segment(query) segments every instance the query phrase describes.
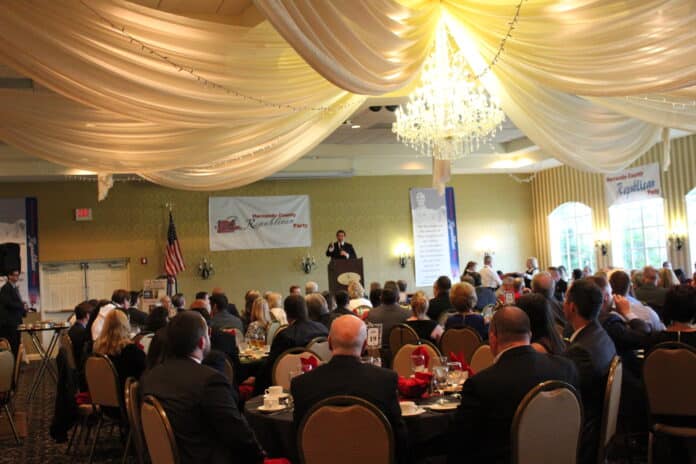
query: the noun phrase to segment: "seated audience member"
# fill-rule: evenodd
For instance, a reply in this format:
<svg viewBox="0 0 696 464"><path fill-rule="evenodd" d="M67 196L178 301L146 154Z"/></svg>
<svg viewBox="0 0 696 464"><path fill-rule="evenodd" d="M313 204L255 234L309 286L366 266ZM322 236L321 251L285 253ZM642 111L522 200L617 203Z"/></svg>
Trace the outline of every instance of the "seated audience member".
<svg viewBox="0 0 696 464"><path fill-rule="evenodd" d="M496 294L498 301L500 305L513 305L516 300L521 296L521 292L518 291L515 285L515 278L512 276L507 276L502 279L502 285L496 290ZM523 283L523 279L519 279L522 283Z"/></svg>
<svg viewBox="0 0 696 464"><path fill-rule="evenodd" d="M329 362L293 379L291 385L291 393L294 400L294 410L293 414L295 427L299 427L302 420L313 405L322 400L335 395L345 395L356 396L372 403L384 413L391 425L394 433L398 462L408 461L405 451L407 441L405 425L403 421L397 395L397 374L393 371L361 362L361 354L366 346L367 331L364 323L355 317L346 315L335 319L328 337L333 356Z"/></svg>
<svg viewBox="0 0 696 464"><path fill-rule="evenodd" d="M488 328L482 315L473 311L477 301L477 297L474 287L465 282L461 282L454 285L450 292L450 299L453 307L457 314L449 317L446 322L445 326L445 330L465 327L469 327L477 331L484 341L488 335Z"/></svg>
<svg viewBox="0 0 696 464"><path fill-rule="evenodd" d="M648 306L646 306L629 294L631 284L629 275L625 272L621 270L614 270L609 277L609 282L612 294L626 298L630 304L630 312L640 319L649 324L654 331L662 331L665 327L656 312Z"/></svg>
<svg viewBox="0 0 696 464"><path fill-rule="evenodd" d="M201 364L211 348L207 325L201 314L195 311L185 311L173 318L168 328L170 358L156 366L144 375L141 386L143 395L152 395L160 401L171 424L177 445L181 464L247 462L252 463L263 463L264 454L252 431L238 408L234 393L227 380L221 373Z"/></svg>
<svg viewBox="0 0 696 464"><path fill-rule="evenodd" d="M369 297L370 303L372 308L378 307L381 303L381 299L382 291L381 287L370 290Z"/></svg>
<svg viewBox="0 0 696 464"><path fill-rule="evenodd" d="M87 301L81 303L74 308L74 314L75 320L68 332L68 335L72 344L74 357L78 370L82 368L85 351L85 345L91 341L90 334L87 328L87 324L91 314L96 309L93 305Z"/></svg>
<svg viewBox="0 0 696 464"><path fill-rule="evenodd" d="M523 311L513 306L500 308L493 316L489 330L489 341L491 350L497 361L490 367L469 378L463 385L460 404L456 412L450 431L448 463L470 462L475 463L511 463L511 426L515 412L524 396L539 383L550 380L564 381L577 388L579 384L577 371L573 363L561 357L539 353L529 346L531 336L529 319Z"/></svg>
<svg viewBox="0 0 696 464"><path fill-rule="evenodd" d="M675 286L679 285L680 281L672 269L663 267L658 272L658 286L664 288L668 290Z"/></svg>
<svg viewBox="0 0 696 464"><path fill-rule="evenodd" d="M696 315L696 288L686 285L681 285L671 289L666 295L664 309L664 314L669 323L665 331L652 334L650 344L652 345L663 342L672 341L678 341L696 347L696 330L693 326Z"/></svg>
<svg viewBox="0 0 696 464"><path fill-rule="evenodd" d="M430 319L440 322L443 315L450 311L452 307L450 300L450 290L452 286L450 278L446 276L440 276L433 285L433 290L434 298L430 299L428 312L427 314Z"/></svg>
<svg viewBox="0 0 696 464"><path fill-rule="evenodd" d="M302 294L300 286L296 285L291 285L289 288L289 295L300 295Z"/></svg>
<svg viewBox="0 0 696 464"><path fill-rule="evenodd" d="M311 293L305 297L309 319L316 322L323 324L328 330L330 327L332 319L333 319L325 299L320 293Z"/></svg>
<svg viewBox="0 0 696 464"><path fill-rule="evenodd" d="M584 272L580 269L577 268L572 270L571 279L573 281L582 279L584 277L583 273Z"/></svg>
<svg viewBox="0 0 696 464"><path fill-rule="evenodd" d="M167 309L163 307L154 307L146 320L143 330L135 337L134 341L137 343L145 335L155 333L166 326L169 320L169 313Z"/></svg>
<svg viewBox="0 0 696 464"><path fill-rule="evenodd" d="M596 458L606 382L609 368L616 351L613 341L597 320L603 303L602 291L595 283L588 279L574 280L568 291L564 305L565 316L574 331L570 339L570 343L564 355L575 363L578 370L584 414L584 420L579 457L579 463L584 464L594 462Z"/></svg>
<svg viewBox="0 0 696 464"><path fill-rule="evenodd" d="M362 286L359 281L354 280L349 283L348 288L348 293L350 297L349 305L348 307L351 311L355 311L356 309L361 307L366 308L373 308L372 302L368 299L364 297L364 290Z"/></svg>
<svg viewBox="0 0 696 464"><path fill-rule="evenodd" d="M238 318L242 320L241 316L235 304L228 301L227 312ZM226 296L222 288L218 287L214 287L210 295L211 297L217 295L222 295ZM210 304L209 297L207 297L208 304L209 314L210 312Z"/></svg>
<svg viewBox="0 0 696 464"><path fill-rule="evenodd" d="M554 285L554 281L549 272L538 272L532 277L531 284L532 293L536 293L540 294L548 301L554 320L555 325L562 327L565 327L567 323L563 311L562 303L554 297L554 293L555 289Z"/></svg>
<svg viewBox="0 0 696 464"><path fill-rule="evenodd" d="M376 289L381 289L382 288L381 283L374 281L370 283L369 291L371 292Z"/></svg>
<svg viewBox="0 0 696 464"><path fill-rule="evenodd" d="M547 268L547 271L551 276L554 282L554 298L558 301L562 303L564 300L567 289L567 282L564 280L558 267L552 267Z"/></svg>
<svg viewBox="0 0 696 464"><path fill-rule="evenodd" d="M97 312L91 326L91 332L92 340L96 340L101 333L105 318L109 313L115 309L119 309L126 315L129 307L129 297L130 295L128 291L123 289L118 289L113 292L111 302L101 307Z"/></svg>
<svg viewBox="0 0 696 464"><path fill-rule="evenodd" d="M516 305L525 312L530 321L531 333L531 346L537 351L541 353L547 353L557 355L562 353L565 349L565 345L558 332L555 326L548 300L541 294L531 293L533 294L522 295L517 301Z"/></svg>
<svg viewBox="0 0 696 464"><path fill-rule="evenodd" d="M399 289L399 304L403 306L409 304L409 298L407 292L407 282L401 279L396 282Z"/></svg>
<svg viewBox="0 0 696 464"><path fill-rule="evenodd" d="M208 292L202 291L198 292L197 292L195 296L195 300L201 300L205 302L206 303L208 312L210 312L209 296ZM222 293L222 291L219 292Z"/></svg>
<svg viewBox="0 0 696 464"><path fill-rule="evenodd" d="M322 291L320 294L323 296L326 301L329 312L333 312L336 307L336 304L334 298L330 292L328 291Z"/></svg>
<svg viewBox="0 0 696 464"><path fill-rule="evenodd" d="M169 317L173 317L176 313L176 310L173 305L171 297L167 295L164 295L159 299L158 306L163 308L167 310Z"/></svg>
<svg viewBox="0 0 696 464"><path fill-rule="evenodd" d="M342 315L354 315L353 311L349 307L350 303L350 299L349 294L345 291L341 290L336 292L335 299L336 303L336 307L333 311L333 317L336 318Z"/></svg>
<svg viewBox="0 0 696 464"><path fill-rule="evenodd" d="M395 325L406 322L409 316L409 312L403 309L398 303L398 292L391 287L382 289L381 304L369 312L366 320L371 323L378 323L382 324L382 343L383 353L388 361L392 358L388 350L389 344L389 334Z"/></svg>
<svg viewBox="0 0 696 464"><path fill-rule="evenodd" d="M240 315L240 319L241 319L245 327L249 324L249 320L253 303L256 299L261 296L260 292L257 290L248 290L245 294L244 298L245 302L245 306L243 314Z"/></svg>
<svg viewBox="0 0 696 464"><path fill-rule="evenodd" d="M427 297L424 293L419 291L414 294L411 299L411 304L412 316L407 319L406 324L413 328L418 335L420 339L429 341L437 344L443 332L443 327L436 321L429 319L427 315L428 303Z"/></svg>
<svg viewBox="0 0 696 464"><path fill-rule="evenodd" d="M240 318L235 316L228 311L229 303L227 297L223 294L214 294L209 298L211 313L210 325L214 328L219 329L234 329L240 333L244 333L243 324Z"/></svg>
<svg viewBox="0 0 696 464"><path fill-rule="evenodd" d="M639 287L635 289L635 295L638 300L654 309L660 316L663 309L666 294L668 290L666 288L658 287L658 274L655 268L647 266L643 269L642 276L642 281Z"/></svg>
<svg viewBox="0 0 696 464"><path fill-rule="evenodd" d="M319 292L319 284L313 281L309 281L305 283L305 295L308 295Z"/></svg>
<svg viewBox="0 0 696 464"><path fill-rule="evenodd" d="M247 328L246 333L246 338L251 338L262 334L265 339L267 336L267 330L271 321L270 311L268 303L266 299L259 297L253 302L250 318L250 323Z"/></svg>
<svg viewBox="0 0 696 464"><path fill-rule="evenodd" d="M186 308L186 303L184 295L181 293L176 293L172 298L172 304L177 314L178 313L184 311Z"/></svg>
<svg viewBox="0 0 696 464"><path fill-rule="evenodd" d="M138 380L145 369L146 359L145 353L130 339L130 326L126 314L122 311L118 310L114 311L112 310L106 316L99 336L94 343L93 353L107 355L114 365L118 374L121 385L124 386L127 378L132 377Z"/></svg>
<svg viewBox="0 0 696 464"><path fill-rule="evenodd" d="M495 290L489 287L477 286L473 278L469 276L464 276L460 281L469 283L474 286L477 296L477 303L475 309L481 311L487 306L495 306L497 302L497 299Z"/></svg>
<svg viewBox="0 0 696 464"><path fill-rule="evenodd" d="M271 383L273 366L279 355L290 348L305 347L314 338L327 336L328 332L327 328L321 323L309 320L307 310L307 306L304 297L297 295L290 295L285 298L284 305L289 324L286 328L276 334L271 345L270 353L264 364L260 369L255 382L255 392L258 394L262 393Z"/></svg>

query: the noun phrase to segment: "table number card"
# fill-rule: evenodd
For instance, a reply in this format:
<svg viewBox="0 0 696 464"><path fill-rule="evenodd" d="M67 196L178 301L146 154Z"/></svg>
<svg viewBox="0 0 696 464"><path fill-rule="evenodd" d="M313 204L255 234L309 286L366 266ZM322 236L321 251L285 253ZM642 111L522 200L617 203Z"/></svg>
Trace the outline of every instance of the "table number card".
<svg viewBox="0 0 696 464"><path fill-rule="evenodd" d="M380 348L382 344L382 333L383 327L381 323L377 324L373 324L369 323L367 329L367 348Z"/></svg>

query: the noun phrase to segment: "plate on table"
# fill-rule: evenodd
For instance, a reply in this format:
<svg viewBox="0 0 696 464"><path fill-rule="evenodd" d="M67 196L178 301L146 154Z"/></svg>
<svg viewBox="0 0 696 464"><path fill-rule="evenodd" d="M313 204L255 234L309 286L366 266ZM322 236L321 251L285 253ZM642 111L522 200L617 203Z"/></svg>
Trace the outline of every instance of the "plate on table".
<svg viewBox="0 0 696 464"><path fill-rule="evenodd" d="M442 390L446 393L454 393L461 392L462 390L462 385L450 385L445 388Z"/></svg>
<svg viewBox="0 0 696 464"><path fill-rule="evenodd" d="M420 407L415 410L416 411L408 412L409 413L405 412L402 409L402 416L405 417L417 416L426 412L426 410Z"/></svg>
<svg viewBox="0 0 696 464"><path fill-rule="evenodd" d="M438 411L447 411L456 409L458 407L458 403L454 402L447 402L443 404L435 403L434 403L428 406L431 410Z"/></svg>
<svg viewBox="0 0 696 464"><path fill-rule="evenodd" d="M269 413L281 411L287 408L285 405L280 405L274 406L269 408L262 404L256 409L259 411Z"/></svg>

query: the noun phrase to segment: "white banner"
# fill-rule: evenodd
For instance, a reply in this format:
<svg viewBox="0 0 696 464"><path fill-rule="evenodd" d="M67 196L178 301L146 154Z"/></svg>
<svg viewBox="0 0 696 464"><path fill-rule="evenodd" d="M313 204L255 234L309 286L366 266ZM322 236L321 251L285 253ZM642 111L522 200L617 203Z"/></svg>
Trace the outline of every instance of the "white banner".
<svg viewBox="0 0 696 464"><path fill-rule="evenodd" d="M653 163L628 169L616 174L605 175L605 192L607 205L609 206L662 197L660 171L658 163Z"/></svg>
<svg viewBox="0 0 696 464"><path fill-rule="evenodd" d="M458 277L459 269L457 235L453 188L447 187L443 195L439 195L435 189L410 189L410 197L413 228L415 274L417 287L425 286L430 287L441 276Z"/></svg>
<svg viewBox="0 0 696 464"><path fill-rule="evenodd" d="M226 250L307 247L311 246L310 198L305 195L295 196L248 197L209 197L209 227L210 249L214 251Z"/></svg>

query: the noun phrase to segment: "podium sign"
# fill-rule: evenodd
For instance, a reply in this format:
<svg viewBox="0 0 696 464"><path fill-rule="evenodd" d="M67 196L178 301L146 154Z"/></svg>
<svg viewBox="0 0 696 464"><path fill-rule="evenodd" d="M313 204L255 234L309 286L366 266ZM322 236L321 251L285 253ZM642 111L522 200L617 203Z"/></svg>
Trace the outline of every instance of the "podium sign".
<svg viewBox="0 0 696 464"><path fill-rule="evenodd" d="M328 267L328 274L329 290L332 295L335 295L337 291L343 290L347 290L348 284L352 281L357 280L364 283L363 261L362 257L357 259L334 259L329 262Z"/></svg>

